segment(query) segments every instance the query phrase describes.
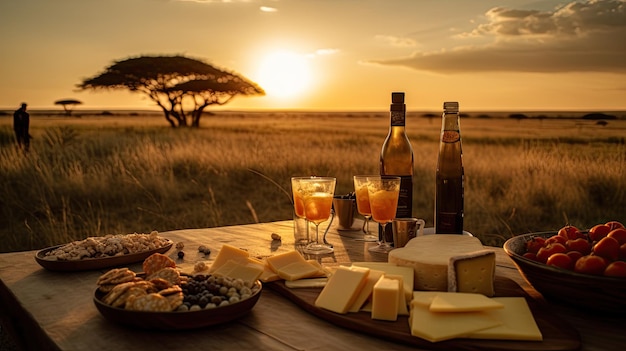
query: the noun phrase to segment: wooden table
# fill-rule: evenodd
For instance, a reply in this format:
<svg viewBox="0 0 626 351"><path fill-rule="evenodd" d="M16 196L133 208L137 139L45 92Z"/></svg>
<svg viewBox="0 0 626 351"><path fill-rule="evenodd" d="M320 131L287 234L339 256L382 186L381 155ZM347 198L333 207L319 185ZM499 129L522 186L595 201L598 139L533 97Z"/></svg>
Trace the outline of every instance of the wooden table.
<svg viewBox="0 0 626 351"><path fill-rule="evenodd" d="M0 254L0 310L4 324L24 349L43 350L146 350L165 349L188 350L200 349L285 350L346 350L350 349L403 350L417 350L413 347L388 341L345 329L311 315L271 289L264 289L260 300L249 314L233 322L203 329L178 332L156 332L135 330L114 324L104 319L95 308L92 298L97 278L105 271L65 272L48 271L39 266L34 259L35 251ZM165 237L185 244L185 259L176 261L183 267L192 265L199 260L210 261L215 258L223 243L247 249L251 255L261 257L294 250L292 221L201 229L182 230L160 233ZM581 333L583 350L620 350L626 345L626 317L609 317L584 313L572 307L550 304L549 308L568 322ZM335 247L335 254L318 258L325 265L337 265L360 261L386 261L386 256L373 256L366 250L370 243L354 240L360 236L359 231L339 231L332 225L327 238ZM497 254L497 275L513 279L533 297L542 299L541 295L525 282L512 262L500 248L494 248ZM199 245L205 245L213 251L208 258L196 251ZM282 241L272 241L271 233L277 233L282 237ZM141 271L141 263L128 267L135 271ZM176 258L176 249L171 249L167 254Z"/></svg>

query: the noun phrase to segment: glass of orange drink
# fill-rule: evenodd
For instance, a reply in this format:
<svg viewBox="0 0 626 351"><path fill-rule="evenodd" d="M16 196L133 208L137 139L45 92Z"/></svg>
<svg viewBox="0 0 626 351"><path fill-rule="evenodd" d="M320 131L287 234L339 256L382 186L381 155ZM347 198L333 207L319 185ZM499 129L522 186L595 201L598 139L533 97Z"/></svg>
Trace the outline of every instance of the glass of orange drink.
<svg viewBox="0 0 626 351"><path fill-rule="evenodd" d="M310 242L304 247L303 252L311 254L325 254L334 252L333 247L319 238L319 225L327 220L331 215L332 202L336 183L336 178L330 177L313 177L306 179L300 179L300 185L301 193L303 201L305 218L315 225L315 238L310 240Z"/></svg>
<svg viewBox="0 0 626 351"><path fill-rule="evenodd" d="M392 222L396 215L400 186L401 177L385 176L372 176L367 178L368 193L372 218L381 225L383 234L378 245L369 248L369 251L387 253L394 248L386 240L385 230L388 223Z"/></svg>
<svg viewBox="0 0 626 351"><path fill-rule="evenodd" d="M362 175L357 175L353 177L356 199L357 209L358 213L362 215L365 218L362 230L364 233L364 241L378 241L378 236L374 235L369 232L369 221L371 217L371 209L369 199L368 190L367 183L368 185L367 177L372 177L374 176Z"/></svg>

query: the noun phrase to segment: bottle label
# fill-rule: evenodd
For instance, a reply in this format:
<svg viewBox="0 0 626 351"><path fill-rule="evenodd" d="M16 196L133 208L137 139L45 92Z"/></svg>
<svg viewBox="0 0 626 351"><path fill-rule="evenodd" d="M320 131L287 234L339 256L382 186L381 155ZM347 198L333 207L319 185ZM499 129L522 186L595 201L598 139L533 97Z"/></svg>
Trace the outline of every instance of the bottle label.
<svg viewBox="0 0 626 351"><path fill-rule="evenodd" d="M442 133L441 137L441 141L445 143L452 143L456 142L460 140L460 132L456 131L447 130Z"/></svg>
<svg viewBox="0 0 626 351"><path fill-rule="evenodd" d="M390 112L391 126L405 126L405 113L402 111L392 111Z"/></svg>

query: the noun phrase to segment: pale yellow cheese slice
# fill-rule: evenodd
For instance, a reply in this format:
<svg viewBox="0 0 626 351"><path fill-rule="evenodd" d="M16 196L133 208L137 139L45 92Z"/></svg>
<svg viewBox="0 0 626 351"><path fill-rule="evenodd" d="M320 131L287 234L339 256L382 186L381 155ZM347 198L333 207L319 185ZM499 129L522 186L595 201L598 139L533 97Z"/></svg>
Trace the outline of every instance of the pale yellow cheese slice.
<svg viewBox="0 0 626 351"><path fill-rule="evenodd" d="M448 291L455 292L460 292L479 293L490 297L495 294L494 282L495 276L495 252L491 250L481 250L466 254L452 257L450 259L448 269Z"/></svg>
<svg viewBox="0 0 626 351"><path fill-rule="evenodd" d="M413 290L448 291L448 264L451 257L465 254L484 249L479 239L471 236L450 234L435 234L419 236L410 240L404 247L392 250L388 255L388 262L395 265L413 268L414 274L414 285Z"/></svg>
<svg viewBox="0 0 626 351"><path fill-rule="evenodd" d="M493 309L500 309L505 306L493 299L489 298L482 294L443 292L439 292L432 300L429 309L432 312L470 312L483 311Z"/></svg>
<svg viewBox="0 0 626 351"><path fill-rule="evenodd" d="M465 336L471 333L486 329L495 327L503 323L485 312L442 313L436 312L431 312L428 308L423 306L418 303L412 303L411 308L409 325L411 329L411 335L433 342L437 342Z"/></svg>
<svg viewBox="0 0 626 351"><path fill-rule="evenodd" d="M239 263L235 260L231 259L221 265L215 270L212 273L216 275L227 276L229 276L229 274Z"/></svg>
<svg viewBox="0 0 626 351"><path fill-rule="evenodd" d="M249 256L248 252L227 244L223 244L222 248L219 251L214 261L211 265L209 269L209 273L215 272L217 269L230 260L239 261L246 261Z"/></svg>
<svg viewBox="0 0 626 351"><path fill-rule="evenodd" d="M236 265L227 275L228 276L235 279L240 279L244 281L250 282L254 282L260 277L263 272L263 267L253 263L247 262L245 263L237 262Z"/></svg>
<svg viewBox="0 0 626 351"><path fill-rule="evenodd" d="M328 277L330 274L328 272L317 260L313 259L309 259L305 261L318 268L319 271L318 272L314 277Z"/></svg>
<svg viewBox="0 0 626 351"><path fill-rule="evenodd" d="M366 279L366 281L363 287L356 298L354 302L349 309L349 312L359 312L368 299L370 298L372 294L373 288L376 283L384 273L384 272L380 270L371 269Z"/></svg>
<svg viewBox="0 0 626 351"><path fill-rule="evenodd" d="M403 281L403 277L400 275L396 275L386 274L383 276L389 279L393 279L399 281L400 290L398 291L399 295L397 307L397 314L400 315L409 315L409 312L407 307L407 303L404 292L403 285L404 287Z"/></svg>
<svg viewBox="0 0 626 351"><path fill-rule="evenodd" d="M501 321L502 325L474 332L466 336L470 338L483 339L523 340L529 340L538 341L543 340L542 334L524 297L495 297L494 300L504 305L504 309L498 309L484 312Z"/></svg>
<svg viewBox="0 0 626 351"><path fill-rule="evenodd" d="M399 306L401 296L403 296L401 284L400 280L387 278L383 275L374 286L372 294L372 303L371 318L377 320L396 321L398 314L398 304Z"/></svg>
<svg viewBox="0 0 626 351"><path fill-rule="evenodd" d="M278 269L277 274L283 279L287 281L292 281L300 279L307 278L315 276L319 276L319 268L305 261L296 261L283 266Z"/></svg>
<svg viewBox="0 0 626 351"><path fill-rule="evenodd" d="M269 266L265 260L260 260L249 256L248 260L253 263L259 264L263 267L263 271L258 279L262 281L263 282L270 282L275 281L280 279L280 278L277 273L272 270Z"/></svg>
<svg viewBox="0 0 626 351"><path fill-rule="evenodd" d="M413 297L410 304L417 304L423 307L428 308L429 308L435 296L441 292L433 291L414 291L413 293Z"/></svg>
<svg viewBox="0 0 626 351"><path fill-rule="evenodd" d="M278 273L281 268L289 264L296 262L306 262L306 261L299 252L295 251L289 251L284 253L283 253L272 256L266 258L266 261L269 266L274 272Z"/></svg>
<svg viewBox="0 0 626 351"><path fill-rule="evenodd" d="M306 279L302 279L291 281L285 281L285 286L289 288L295 289L300 288L324 288L328 281L328 278L308 278Z"/></svg>
<svg viewBox="0 0 626 351"><path fill-rule="evenodd" d="M414 273L412 268L408 267L403 267L393 264L386 262L354 262L352 266L366 267L372 269L379 270L385 272L385 274L397 275L401 275L403 278L403 285L405 297L407 303L412 299L412 295L414 283Z"/></svg>
<svg viewBox="0 0 626 351"><path fill-rule="evenodd" d="M359 267L354 267L339 266L332 276L329 279L327 283L318 296L315 302L315 306L329 310L338 313L345 314L353 303L365 283L367 276L369 272L369 268Z"/></svg>

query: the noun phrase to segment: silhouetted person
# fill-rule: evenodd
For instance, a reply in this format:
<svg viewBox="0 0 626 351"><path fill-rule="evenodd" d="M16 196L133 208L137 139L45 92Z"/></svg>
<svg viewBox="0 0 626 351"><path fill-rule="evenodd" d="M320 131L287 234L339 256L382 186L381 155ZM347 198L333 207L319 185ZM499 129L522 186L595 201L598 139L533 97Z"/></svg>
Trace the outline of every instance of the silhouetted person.
<svg viewBox="0 0 626 351"><path fill-rule="evenodd" d="M15 111L13 115L14 119L14 129L17 141L19 147L24 149L25 151L29 150L30 137L29 132L29 114L30 113L26 112L27 107L27 103L22 103L20 108Z"/></svg>

